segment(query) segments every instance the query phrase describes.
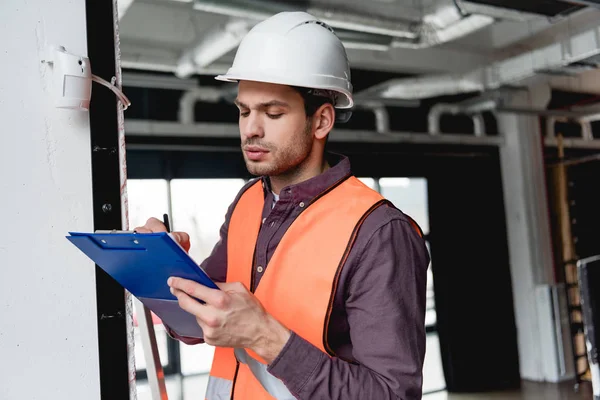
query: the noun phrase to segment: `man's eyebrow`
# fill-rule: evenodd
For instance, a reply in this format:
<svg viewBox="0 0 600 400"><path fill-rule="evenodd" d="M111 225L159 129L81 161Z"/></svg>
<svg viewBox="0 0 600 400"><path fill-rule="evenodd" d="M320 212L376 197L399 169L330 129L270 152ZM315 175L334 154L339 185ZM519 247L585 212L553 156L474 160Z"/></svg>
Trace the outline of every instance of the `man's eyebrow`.
<svg viewBox="0 0 600 400"><path fill-rule="evenodd" d="M260 103L259 107L266 108L274 106L286 107L289 108L289 104L283 101L277 100L271 100L271 101L263 103Z"/></svg>
<svg viewBox="0 0 600 400"><path fill-rule="evenodd" d="M241 102L236 98L234 101L234 104L240 108L250 108L247 105Z"/></svg>
<svg viewBox="0 0 600 400"><path fill-rule="evenodd" d="M270 101L258 104L259 109L260 108L266 108L276 106L290 108L289 104L283 101L277 100L272 100ZM235 99L234 102L239 108L244 108L249 109L250 107L237 99Z"/></svg>

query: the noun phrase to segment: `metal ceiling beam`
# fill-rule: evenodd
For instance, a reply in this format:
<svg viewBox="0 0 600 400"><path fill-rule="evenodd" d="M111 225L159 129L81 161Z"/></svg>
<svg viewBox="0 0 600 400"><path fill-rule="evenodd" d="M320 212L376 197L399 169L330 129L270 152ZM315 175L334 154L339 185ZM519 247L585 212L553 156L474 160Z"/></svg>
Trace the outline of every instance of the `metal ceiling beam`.
<svg viewBox="0 0 600 400"><path fill-rule="evenodd" d="M394 132L395 131L381 132L362 130L353 130L333 129L329 140L333 142L380 143L400 143L433 144L499 146L504 143L504 138L497 136L490 136L478 137L471 135L457 135L453 134L431 135L424 133ZM223 123L198 123L186 125L180 123L143 120L125 120L125 136L173 137L192 138L225 138L236 139L240 138L238 125Z"/></svg>
<svg viewBox="0 0 600 400"><path fill-rule="evenodd" d="M352 67L380 71L404 73L439 73L449 71L463 71L488 60L487 56L440 47L436 47L424 51L415 49L393 48L386 52L365 50L347 49L348 58ZM178 61L179 50L159 44L153 44L121 36L121 59L122 67L139 70L169 72L174 72ZM198 68L195 73L205 75L216 75L226 72L231 65L223 59L205 68ZM439 60L444 60L443 64Z"/></svg>
<svg viewBox="0 0 600 400"><path fill-rule="evenodd" d="M510 113L537 116L550 117L554 117L586 121L593 121L600 120L600 108L597 107L594 109L586 111L558 110L536 109L530 109L510 107L497 107L494 111L498 113Z"/></svg>
<svg viewBox="0 0 600 400"><path fill-rule="evenodd" d="M588 0L557 0L565 3L574 4L599 8L600 8L600 1Z"/></svg>
<svg viewBox="0 0 600 400"><path fill-rule="evenodd" d="M183 90L189 90L199 85L196 79L183 79L172 76L164 76L145 73L124 72L122 75L123 87L134 87L158 89Z"/></svg>
<svg viewBox="0 0 600 400"><path fill-rule="evenodd" d="M503 146L506 140L501 136L484 136L445 134L435 135L424 133L396 132L378 133L374 131L334 129L330 137L331 142L382 143L444 144L453 145ZM199 123L186 125L175 122L168 122L145 120L137 120L125 119L125 135L131 137L135 136L160 137L203 138L239 139L239 127L235 124L219 123ZM563 138L564 148L600 149L600 139ZM556 137L546 137L544 140L545 146L556 147L558 142ZM178 150L193 149L183 145L178 145ZM141 149L146 145L134 145Z"/></svg>
<svg viewBox="0 0 600 400"><path fill-rule="evenodd" d="M591 140L579 138L562 138L562 145L564 148L583 149L600 149L600 140L598 139ZM544 141L545 146L552 147L558 147L559 143L558 139L555 137L546 137Z"/></svg>

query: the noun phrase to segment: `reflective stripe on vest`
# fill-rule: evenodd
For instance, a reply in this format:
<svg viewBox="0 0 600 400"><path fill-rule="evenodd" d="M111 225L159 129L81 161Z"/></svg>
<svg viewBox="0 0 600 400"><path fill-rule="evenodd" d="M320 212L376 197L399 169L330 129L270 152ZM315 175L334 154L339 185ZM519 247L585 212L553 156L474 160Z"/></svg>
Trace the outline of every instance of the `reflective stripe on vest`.
<svg viewBox="0 0 600 400"><path fill-rule="evenodd" d="M274 398L280 400L294 400L295 398L290 392L282 381L270 374L267 370L267 365L260 362L249 355L245 349L235 349L234 353L237 359L241 363L246 364L254 376L259 382L265 391Z"/></svg>
<svg viewBox="0 0 600 400"><path fill-rule="evenodd" d="M231 396L232 380L225 379L212 376L210 376L205 398L207 400L229 400Z"/></svg>
<svg viewBox="0 0 600 400"><path fill-rule="evenodd" d="M354 177L348 177L306 206L288 229L276 249L257 288L253 285L254 252L262 220L264 193L260 180L248 188L240 198L233 211L228 230L228 253L227 282L241 282L250 289L256 289L254 293L268 312L284 325L325 353L334 355L327 343L327 332L332 304L340 273L362 223L369 214L385 201L380 194L369 188ZM217 348L210 374L209 390L216 398L218 378L233 382L233 394L228 394L235 400L244 399L261 400L294 398L280 380L268 373L266 363L250 349L238 349L234 355L233 349Z"/></svg>

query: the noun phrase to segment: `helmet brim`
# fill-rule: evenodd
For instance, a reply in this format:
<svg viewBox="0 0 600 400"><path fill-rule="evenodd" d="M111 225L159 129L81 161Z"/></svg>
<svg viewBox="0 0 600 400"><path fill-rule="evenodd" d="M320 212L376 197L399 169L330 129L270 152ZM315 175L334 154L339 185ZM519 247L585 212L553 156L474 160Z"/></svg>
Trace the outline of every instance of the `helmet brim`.
<svg viewBox="0 0 600 400"><path fill-rule="evenodd" d="M288 77L279 77L271 75L267 77L261 74L243 74L229 73L216 76L215 79L221 81L229 82L250 81L277 84L291 86L303 87L313 89L330 90L340 94L334 107L338 109L351 109L354 104L351 91L353 89L345 90L340 89L340 86L328 81L336 79L331 77L319 77L314 84L307 86L305 82L295 82Z"/></svg>

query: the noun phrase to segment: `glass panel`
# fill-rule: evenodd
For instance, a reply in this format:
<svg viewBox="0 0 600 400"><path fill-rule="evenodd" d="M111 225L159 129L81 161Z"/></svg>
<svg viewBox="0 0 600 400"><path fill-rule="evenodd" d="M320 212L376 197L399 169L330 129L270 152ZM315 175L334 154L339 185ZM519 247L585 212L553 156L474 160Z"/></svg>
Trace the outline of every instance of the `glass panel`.
<svg viewBox="0 0 600 400"><path fill-rule="evenodd" d="M144 225L148 218L153 217L161 219L164 213L168 213L168 208L167 181L162 179L156 180L137 180L129 179L127 183L129 218L129 225L130 229L134 229L135 227Z"/></svg>
<svg viewBox="0 0 600 400"><path fill-rule="evenodd" d="M446 385L441 358L441 350L437 333L427 334L426 345L426 350L423 368L423 385L422 389L424 394L445 389ZM423 399L430 399L424 396Z"/></svg>
<svg viewBox="0 0 600 400"><path fill-rule="evenodd" d="M191 245L190 255L199 264L208 256L219 239L219 230L224 221L225 215L229 206L245 183L244 179L193 179L185 180L171 180L173 223L174 230L187 232L190 236Z"/></svg>
<svg viewBox="0 0 600 400"><path fill-rule="evenodd" d="M364 177L357 177L357 179L358 179L364 183L366 185L372 189L376 189L375 179L374 178Z"/></svg>
<svg viewBox="0 0 600 400"><path fill-rule="evenodd" d="M127 184L129 216L129 225L130 229L144 225L147 219L151 217L156 217L160 219L164 213L168 212L168 206L167 181L162 179L156 180L140 180L128 179ZM154 326L159 354L163 367L168 365L168 360L169 356L167 344L168 337L164 328L157 317L153 314L154 322ZM140 336L140 331L137 325L137 313L134 307L133 315L134 321L135 353L136 370L144 370L146 367L146 362Z"/></svg>
<svg viewBox="0 0 600 400"><path fill-rule="evenodd" d="M427 270L427 281L426 298L426 302L425 327L435 327L437 320L435 305L434 286L432 269L431 260ZM427 240L426 244L429 254L431 254L430 248L430 244Z"/></svg>
<svg viewBox="0 0 600 400"><path fill-rule="evenodd" d="M429 232L428 202L427 189L427 180L424 178L380 178L379 183L381 190L381 194L389 200L398 208L406 214L413 218L418 223L425 234Z"/></svg>
<svg viewBox="0 0 600 400"><path fill-rule="evenodd" d="M212 252L214 245L219 241L219 231L225 217L228 208L235 198L239 191L246 182L242 179L196 179L192 180L171 180L173 218L173 229L186 232L190 235L191 246L190 254L199 265ZM179 342L182 375L209 373L214 353L214 347L204 344L189 346Z"/></svg>

